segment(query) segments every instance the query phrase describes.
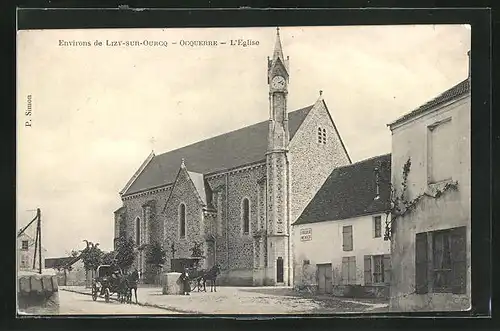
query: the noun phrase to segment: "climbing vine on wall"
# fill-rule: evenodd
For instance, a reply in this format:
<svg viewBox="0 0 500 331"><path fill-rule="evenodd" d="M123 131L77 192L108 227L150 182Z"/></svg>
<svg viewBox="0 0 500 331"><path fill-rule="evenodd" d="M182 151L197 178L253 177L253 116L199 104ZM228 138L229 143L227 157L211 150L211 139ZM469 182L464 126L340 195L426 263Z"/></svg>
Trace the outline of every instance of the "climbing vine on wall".
<svg viewBox="0 0 500 331"><path fill-rule="evenodd" d="M426 196L437 199L444 193L449 190L458 190L458 183L457 181L445 183L443 187L435 190L433 194L425 192L419 195L412 200L408 200L408 178L411 168L411 158L408 158L403 167L401 189L398 191L391 183L391 193L390 200L391 206L389 211L386 216L385 227L384 240L391 240L392 238L393 230L392 232L394 222L399 218L414 210L420 201Z"/></svg>

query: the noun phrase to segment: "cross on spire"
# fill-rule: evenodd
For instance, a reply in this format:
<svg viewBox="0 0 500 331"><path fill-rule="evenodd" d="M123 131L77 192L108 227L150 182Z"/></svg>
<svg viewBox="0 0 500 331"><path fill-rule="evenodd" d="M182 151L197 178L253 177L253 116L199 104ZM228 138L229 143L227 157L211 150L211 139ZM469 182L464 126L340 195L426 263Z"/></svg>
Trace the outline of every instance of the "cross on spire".
<svg viewBox="0 0 500 331"><path fill-rule="evenodd" d="M277 27L276 34L276 40L273 54L273 58L272 61L275 62L279 57L284 64L284 58L281 41L280 38L280 32L279 34L280 29L281 28Z"/></svg>
<svg viewBox="0 0 500 331"><path fill-rule="evenodd" d="M152 151L154 151L154 146L156 141L155 137L151 137L149 141L150 142Z"/></svg>

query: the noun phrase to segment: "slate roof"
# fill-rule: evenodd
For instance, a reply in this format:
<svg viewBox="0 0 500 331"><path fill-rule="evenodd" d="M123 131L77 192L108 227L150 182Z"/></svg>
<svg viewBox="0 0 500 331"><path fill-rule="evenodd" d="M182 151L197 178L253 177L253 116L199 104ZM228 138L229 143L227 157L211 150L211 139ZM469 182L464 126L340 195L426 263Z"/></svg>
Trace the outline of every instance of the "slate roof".
<svg viewBox="0 0 500 331"><path fill-rule="evenodd" d="M193 172L206 174L259 162L264 161L267 148L268 126L269 121L267 120L259 123L204 140L178 149L155 156L151 160L128 189L122 195L126 195L169 184L174 183L182 159L184 159L186 168ZM289 113L289 124L290 138L291 140L314 105L312 105Z"/></svg>
<svg viewBox="0 0 500 331"><path fill-rule="evenodd" d="M416 109L404 115L388 125L391 126L402 122L423 113L428 110L435 107L443 104L467 93L470 92L470 82L469 78L461 82L442 93L433 99L422 105Z"/></svg>
<svg viewBox="0 0 500 331"><path fill-rule="evenodd" d="M65 266L70 266L78 261L82 257L78 256L76 257L72 257L52 258L46 258L45 261L45 268L48 269L54 269L61 268Z"/></svg>
<svg viewBox="0 0 500 331"><path fill-rule="evenodd" d="M334 169L320 189L294 224L295 225L347 219L359 216L385 212L390 208L391 155L392 154L386 154ZM376 195L376 168L379 168L379 199L375 199Z"/></svg>

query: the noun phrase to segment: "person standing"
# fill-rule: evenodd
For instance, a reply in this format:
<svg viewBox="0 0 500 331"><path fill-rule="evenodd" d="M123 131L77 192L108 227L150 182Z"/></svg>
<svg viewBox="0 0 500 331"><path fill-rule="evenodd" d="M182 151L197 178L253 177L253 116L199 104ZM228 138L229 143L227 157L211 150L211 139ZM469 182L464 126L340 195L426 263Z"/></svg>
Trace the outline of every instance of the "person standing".
<svg viewBox="0 0 500 331"><path fill-rule="evenodd" d="M183 272L180 277L182 282L183 295L190 295L190 289L189 276L188 269L189 268L185 267Z"/></svg>

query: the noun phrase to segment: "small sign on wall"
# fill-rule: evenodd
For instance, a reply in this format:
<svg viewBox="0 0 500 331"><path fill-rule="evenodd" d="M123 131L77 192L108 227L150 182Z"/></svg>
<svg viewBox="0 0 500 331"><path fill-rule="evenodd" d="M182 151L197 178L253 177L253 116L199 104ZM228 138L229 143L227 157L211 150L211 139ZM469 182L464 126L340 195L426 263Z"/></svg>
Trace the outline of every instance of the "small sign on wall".
<svg viewBox="0 0 500 331"><path fill-rule="evenodd" d="M300 229L300 240L303 241L311 241L312 239L312 229L310 228Z"/></svg>

